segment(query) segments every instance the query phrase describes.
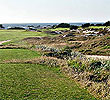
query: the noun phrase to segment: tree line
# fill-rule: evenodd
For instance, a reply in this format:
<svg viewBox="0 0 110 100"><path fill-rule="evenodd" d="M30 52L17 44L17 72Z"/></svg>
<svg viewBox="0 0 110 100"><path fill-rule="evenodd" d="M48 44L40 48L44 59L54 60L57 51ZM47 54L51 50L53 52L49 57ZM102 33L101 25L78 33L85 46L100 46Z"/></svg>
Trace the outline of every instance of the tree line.
<svg viewBox="0 0 110 100"><path fill-rule="evenodd" d="M73 25L68 24L70 23L61 23L57 25L52 26L54 27L52 28L64 28L77 29L79 28L79 26ZM100 24L102 23L98 24L94 24L88 23L82 24L82 26L80 27L84 28L91 26L110 26L110 21L107 21L107 22Z"/></svg>
<svg viewBox="0 0 110 100"><path fill-rule="evenodd" d="M61 23L57 25L53 25L52 28L70 28L71 30L74 29L78 29L79 27L80 26L72 25L68 24L70 23ZM91 26L110 26L110 21L108 21L102 24L101 23L99 24L94 24L88 23L82 24L82 26L80 27L84 28ZM0 23L0 28L4 28L5 27L1 24Z"/></svg>

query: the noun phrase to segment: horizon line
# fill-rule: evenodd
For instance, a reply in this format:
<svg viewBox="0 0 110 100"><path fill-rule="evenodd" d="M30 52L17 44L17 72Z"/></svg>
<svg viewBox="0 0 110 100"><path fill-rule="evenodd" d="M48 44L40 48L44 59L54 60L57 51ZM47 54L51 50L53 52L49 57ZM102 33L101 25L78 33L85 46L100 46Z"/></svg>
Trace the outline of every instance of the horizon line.
<svg viewBox="0 0 110 100"><path fill-rule="evenodd" d="M37 23L105 23L105 22L100 22L98 21L98 22L23 22L23 23L20 23L18 22L18 23L14 23L12 22L12 23L2 23L2 24L34 24L34 23L37 24ZM107 21L106 22L107 22Z"/></svg>

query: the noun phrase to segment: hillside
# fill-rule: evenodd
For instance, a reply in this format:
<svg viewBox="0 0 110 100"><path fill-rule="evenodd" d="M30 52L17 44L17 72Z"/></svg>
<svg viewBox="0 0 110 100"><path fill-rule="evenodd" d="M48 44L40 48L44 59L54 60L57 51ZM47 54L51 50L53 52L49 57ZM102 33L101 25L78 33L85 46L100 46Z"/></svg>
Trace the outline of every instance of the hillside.
<svg viewBox="0 0 110 100"><path fill-rule="evenodd" d="M95 55L105 55L109 56L110 54L110 35L106 35L104 36L96 37L96 38L85 41L84 42L77 45L75 45L72 47L76 46L75 50L76 50L84 54ZM78 45L78 49L77 47Z"/></svg>

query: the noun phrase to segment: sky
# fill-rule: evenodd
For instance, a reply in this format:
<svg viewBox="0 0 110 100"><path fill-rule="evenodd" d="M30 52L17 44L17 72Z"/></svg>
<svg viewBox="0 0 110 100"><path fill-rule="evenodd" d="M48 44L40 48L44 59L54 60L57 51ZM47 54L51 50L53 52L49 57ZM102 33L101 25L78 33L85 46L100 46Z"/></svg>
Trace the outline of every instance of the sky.
<svg viewBox="0 0 110 100"><path fill-rule="evenodd" d="M0 0L0 23L58 23L63 22L67 23L74 22L104 22L110 20L110 0Z"/></svg>

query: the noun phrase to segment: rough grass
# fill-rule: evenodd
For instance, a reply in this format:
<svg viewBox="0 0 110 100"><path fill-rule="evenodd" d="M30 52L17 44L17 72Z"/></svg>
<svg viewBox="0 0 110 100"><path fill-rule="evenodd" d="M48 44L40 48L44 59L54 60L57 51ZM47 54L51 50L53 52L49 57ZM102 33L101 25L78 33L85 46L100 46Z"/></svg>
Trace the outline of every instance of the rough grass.
<svg viewBox="0 0 110 100"><path fill-rule="evenodd" d="M105 35L103 36L97 37L94 39L89 40L84 42L85 43L80 44L82 43L78 44L74 44L73 47L78 51L84 54L93 55L106 55L106 56L110 55L110 46L109 48L110 43L110 39L108 38L110 35Z"/></svg>
<svg viewBox="0 0 110 100"><path fill-rule="evenodd" d="M40 57L40 53L39 53L35 51L23 49L0 49L0 63L2 63L4 61L16 59L19 60L27 60L38 57L39 55Z"/></svg>
<svg viewBox="0 0 110 100"><path fill-rule="evenodd" d="M1 80L0 89L0 99L3 100L97 100L89 94L86 90L79 88L79 86L72 80L68 78L64 75L60 73L58 68L50 68L46 66L39 65L33 64L0 64L0 77L1 75L0 82Z"/></svg>

